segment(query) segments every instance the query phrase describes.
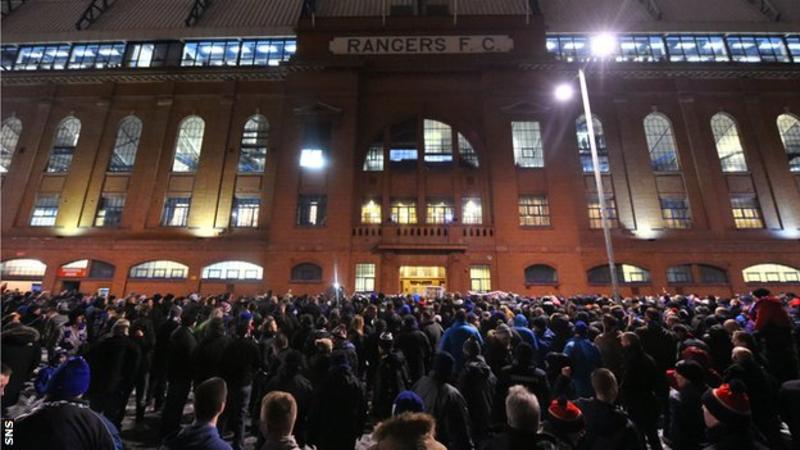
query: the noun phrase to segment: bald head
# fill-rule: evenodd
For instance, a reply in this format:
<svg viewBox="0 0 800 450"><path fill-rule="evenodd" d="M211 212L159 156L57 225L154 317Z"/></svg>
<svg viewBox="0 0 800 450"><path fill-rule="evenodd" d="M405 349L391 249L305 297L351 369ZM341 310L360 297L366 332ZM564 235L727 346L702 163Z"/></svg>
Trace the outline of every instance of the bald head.
<svg viewBox="0 0 800 450"><path fill-rule="evenodd" d="M735 362L742 362L753 358L752 351L745 347L739 346L733 348L732 353L732 360Z"/></svg>

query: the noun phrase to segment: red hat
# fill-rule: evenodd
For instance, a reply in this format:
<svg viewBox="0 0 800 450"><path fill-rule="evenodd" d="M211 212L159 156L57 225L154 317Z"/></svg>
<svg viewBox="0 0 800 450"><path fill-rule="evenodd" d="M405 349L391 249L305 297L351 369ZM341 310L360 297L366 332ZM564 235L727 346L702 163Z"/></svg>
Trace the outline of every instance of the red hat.
<svg viewBox="0 0 800 450"><path fill-rule="evenodd" d="M562 396L552 401L548 408L548 412L551 424L556 431L568 434L579 432L584 429L584 419L579 407Z"/></svg>
<svg viewBox="0 0 800 450"><path fill-rule="evenodd" d="M710 357L708 353L703 349L699 347L695 346L690 346L681 351L681 359L688 360L692 360L698 362L701 366L706 367L710 367Z"/></svg>
<svg viewBox="0 0 800 450"><path fill-rule="evenodd" d="M730 383L721 385L718 389L709 389L702 397L702 403L717 420L728 425L741 426L745 426L749 423L751 415L750 402L746 391L746 386L739 379L733 379Z"/></svg>
<svg viewBox="0 0 800 450"><path fill-rule="evenodd" d="M789 306L792 307L800 307L800 298L794 298L789 302Z"/></svg>

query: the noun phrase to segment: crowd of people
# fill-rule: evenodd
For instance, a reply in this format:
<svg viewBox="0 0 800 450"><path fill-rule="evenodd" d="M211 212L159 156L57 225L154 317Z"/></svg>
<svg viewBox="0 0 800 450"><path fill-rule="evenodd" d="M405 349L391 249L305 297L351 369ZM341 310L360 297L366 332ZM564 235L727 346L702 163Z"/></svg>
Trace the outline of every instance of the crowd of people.
<svg viewBox="0 0 800 450"><path fill-rule="evenodd" d="M162 449L241 449L255 437L257 449L491 449L800 449L800 297L761 290L731 298L670 295L613 299L604 296L528 297L505 293L473 295L446 294L439 299L412 295L347 295L341 291L315 295L208 296L130 295L123 297L59 293L2 292L2 373L0 377L3 417L15 418L15 441L24 449L99 449L124 448L120 433L128 402L136 403L128 418L140 424L147 415L158 417L158 440Z"/></svg>

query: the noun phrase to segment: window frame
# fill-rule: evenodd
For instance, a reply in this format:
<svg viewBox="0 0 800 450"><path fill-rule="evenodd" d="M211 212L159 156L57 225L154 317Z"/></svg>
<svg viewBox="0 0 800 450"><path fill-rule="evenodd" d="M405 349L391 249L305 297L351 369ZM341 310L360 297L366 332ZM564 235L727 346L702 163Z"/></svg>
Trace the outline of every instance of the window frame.
<svg viewBox="0 0 800 450"><path fill-rule="evenodd" d="M521 169L540 169L545 167L545 157L544 146L541 127L541 122L537 120L511 120L512 143L515 166Z"/></svg>
<svg viewBox="0 0 800 450"><path fill-rule="evenodd" d="M60 206L60 193L41 193L37 195L31 211L30 219L28 223L30 227L52 227L56 225ZM43 200L50 200L47 204L43 204Z"/></svg>
<svg viewBox="0 0 800 450"><path fill-rule="evenodd" d="M192 194L167 194L164 201L160 223L160 226L172 228L184 228L188 226L188 220L191 212ZM179 202L181 200L185 200L185 207L180 209L182 212L184 208L186 213L181 213L182 219L180 224L172 224L173 220L172 220L179 211L179 209L184 203ZM171 212L168 216L168 206ZM174 204L170 203L171 200Z"/></svg>
<svg viewBox="0 0 800 450"><path fill-rule="evenodd" d="M121 193L103 192L100 196L93 224L94 227L105 228L115 228L120 226L122 222L122 218L126 201L126 193ZM115 201L111 208L107 208L107 199L114 199ZM116 220L108 221L109 216L114 218ZM113 214L109 215L109 211L113 212Z"/></svg>

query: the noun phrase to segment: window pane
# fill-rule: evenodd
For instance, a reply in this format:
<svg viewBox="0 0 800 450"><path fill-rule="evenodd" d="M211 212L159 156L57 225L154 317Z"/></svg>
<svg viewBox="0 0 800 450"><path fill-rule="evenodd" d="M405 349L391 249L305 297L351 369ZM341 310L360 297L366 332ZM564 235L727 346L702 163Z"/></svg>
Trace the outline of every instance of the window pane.
<svg viewBox="0 0 800 450"><path fill-rule="evenodd" d="M689 263L685 265L681 265L675 266L668 268L667 273L667 282L675 284L689 284L693 283L692 267Z"/></svg>
<svg viewBox="0 0 800 450"><path fill-rule="evenodd" d="M53 145L48 162L47 172L54 173L63 173L68 171L71 165L74 153L79 137L81 127L81 123L76 117L67 117L59 123L56 129Z"/></svg>
<svg viewBox="0 0 800 450"><path fill-rule="evenodd" d="M714 137L717 150L723 172L746 172L748 169L737 127L733 119L723 113L718 113L711 118L711 126Z"/></svg>
<svg viewBox="0 0 800 450"><path fill-rule="evenodd" d="M519 198L519 203L518 207L521 226L547 226L551 225L550 218L549 203L547 197L543 196L523 196Z"/></svg>
<svg viewBox="0 0 800 450"><path fill-rule="evenodd" d="M325 165L325 160L323 150L319 149L303 149L301 152L300 162L300 166L304 168L313 169L322 169Z"/></svg>
<svg viewBox="0 0 800 450"><path fill-rule="evenodd" d="M470 290L476 292L487 292L491 290L491 281L490 266L486 265L472 265L470 268Z"/></svg>
<svg viewBox="0 0 800 450"><path fill-rule="evenodd" d="M383 171L383 162L384 158L383 153L383 145L380 143L373 143L368 150L367 154L364 161L363 167L363 171ZM416 158L416 155L413 157Z"/></svg>
<svg viewBox="0 0 800 450"><path fill-rule="evenodd" d="M116 141L112 153L108 170L111 172L131 172L133 169L142 129L142 123L136 116L129 116L122 120L117 131Z"/></svg>
<svg viewBox="0 0 800 450"><path fill-rule="evenodd" d="M370 199L370 200L363 204L361 208L361 224L380 224L382 220L381 209L381 205L374 200Z"/></svg>
<svg viewBox="0 0 800 450"><path fill-rule="evenodd" d="M515 162L518 167L544 167L544 159L540 127L539 122L527 121L525 122L512 122L512 133Z"/></svg>
<svg viewBox="0 0 800 450"><path fill-rule="evenodd" d="M763 228L764 226L762 215L757 197L753 194L735 194L731 196L731 206L736 228L741 229Z"/></svg>
<svg viewBox="0 0 800 450"><path fill-rule="evenodd" d="M187 277L188 273L188 266L173 261L163 260L157 260L144 263L131 267L129 274L130 277L135 279L162 278L166 278L179 279L183 279Z"/></svg>
<svg viewBox="0 0 800 450"><path fill-rule="evenodd" d="M699 264L701 283L712 284L724 284L728 282L726 270L716 267L709 265Z"/></svg>
<svg viewBox="0 0 800 450"><path fill-rule="evenodd" d="M576 131L579 153L584 174L593 172L593 164L590 145L590 140L586 118L582 115L576 120ZM599 168L602 173L609 173L609 168L608 151L601 121L595 116L592 123L594 132L596 139L595 144L597 149Z"/></svg>
<svg viewBox="0 0 800 450"><path fill-rule="evenodd" d="M268 137L269 127L266 118L260 115L254 115L245 124L241 142L238 171L242 173L264 173L265 167L268 144Z"/></svg>
<svg viewBox="0 0 800 450"><path fill-rule="evenodd" d="M470 142L460 133L458 133L458 143L459 149L460 163L465 166L471 168L479 168L479 159L477 153L474 149Z"/></svg>
<svg viewBox="0 0 800 450"><path fill-rule="evenodd" d="M449 125L433 120L425 119L424 124L425 161L437 163L452 161L452 131Z"/></svg>
<svg viewBox="0 0 800 450"><path fill-rule="evenodd" d="M103 193L100 198L94 224L97 227L112 227L120 225L126 197L125 194L107 194Z"/></svg>
<svg viewBox="0 0 800 450"><path fill-rule="evenodd" d="M426 208L426 223L431 224L448 224L453 222L454 216L454 210L452 201L449 200L433 201L428 200Z"/></svg>
<svg viewBox="0 0 800 450"><path fill-rule="evenodd" d="M780 135L785 151L787 155L788 163L791 172L800 173L800 120L794 116L789 114L782 114L777 118L777 123Z"/></svg>
<svg viewBox="0 0 800 450"><path fill-rule="evenodd" d="M191 197L187 195L182 195L180 196L168 196L165 201L162 216L162 226L177 227L183 227L187 226L191 200Z"/></svg>
<svg viewBox="0 0 800 450"><path fill-rule="evenodd" d="M310 263L302 263L293 267L291 271L291 281L296 282L320 282L322 279L322 270L320 266Z"/></svg>
<svg viewBox="0 0 800 450"><path fill-rule="evenodd" d="M800 282L800 271L792 267L778 264L758 264L744 269L743 272L745 282L764 282L787 283L796 283Z"/></svg>
<svg viewBox="0 0 800 450"><path fill-rule="evenodd" d="M220 280L261 280L263 276L263 268L255 264L242 261L224 261L206 266L202 272L202 279L207 280L219 279Z"/></svg>
<svg viewBox="0 0 800 450"><path fill-rule="evenodd" d="M0 263L0 278L7 279L17 277L42 277L45 275L46 265L39 260L31 259L13 259Z"/></svg>
<svg viewBox="0 0 800 450"><path fill-rule="evenodd" d="M356 264L355 288L355 292L371 292L375 290L376 266L375 264L361 263L363 264Z"/></svg>
<svg viewBox="0 0 800 450"><path fill-rule="evenodd" d="M660 172L675 171L679 171L679 166L675 141L671 125L668 119L660 113L651 113L645 118L644 123L645 133L651 161L651 165L654 171Z"/></svg>
<svg viewBox="0 0 800 450"><path fill-rule="evenodd" d="M398 224L417 224L416 203L412 201L401 201L393 201L391 205L391 222Z"/></svg>
<svg viewBox="0 0 800 450"><path fill-rule="evenodd" d="M22 129L22 121L15 117L12 117L5 120L2 125L2 130L0 133L0 173L4 173L8 171L19 140Z"/></svg>
<svg viewBox="0 0 800 450"><path fill-rule="evenodd" d="M595 229L602 229L602 223L600 203L597 194L590 194L587 198L587 205L590 224L590 228ZM619 226L616 207L615 200L611 195L607 193L604 198L606 207L605 208L606 217L609 223L609 226L615 228Z"/></svg>
<svg viewBox="0 0 800 450"><path fill-rule="evenodd" d="M667 228L680 229L689 229L692 225L691 213L689 208L687 199L684 197L661 197L660 202L662 214L662 218Z"/></svg>
<svg viewBox="0 0 800 450"><path fill-rule="evenodd" d="M30 224L32 226L54 226L58 212L59 202L59 194L46 194L38 196L33 208Z"/></svg>
<svg viewBox="0 0 800 450"><path fill-rule="evenodd" d="M546 265L533 265L525 268L525 284L553 284L558 282L556 269Z"/></svg>
<svg viewBox="0 0 800 450"><path fill-rule="evenodd" d="M325 224L326 212L326 196L318 196L300 195L298 202L297 219L297 225L304 226L322 226Z"/></svg>
<svg viewBox="0 0 800 450"><path fill-rule="evenodd" d="M231 220L232 227L245 227L254 228L258 226L258 221L260 209L260 198L246 197L236 195L234 199L232 207Z"/></svg>
<svg viewBox="0 0 800 450"><path fill-rule="evenodd" d="M195 172L197 169L201 152L204 133L204 120L196 116L191 116L184 119L181 123L178 134L174 159L172 169L173 172Z"/></svg>
<svg viewBox="0 0 800 450"><path fill-rule="evenodd" d="M482 212L481 199L478 197L465 197L462 202L462 223L468 225L478 225L482 224Z"/></svg>

